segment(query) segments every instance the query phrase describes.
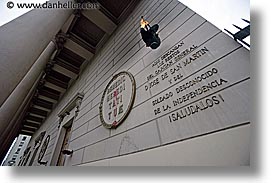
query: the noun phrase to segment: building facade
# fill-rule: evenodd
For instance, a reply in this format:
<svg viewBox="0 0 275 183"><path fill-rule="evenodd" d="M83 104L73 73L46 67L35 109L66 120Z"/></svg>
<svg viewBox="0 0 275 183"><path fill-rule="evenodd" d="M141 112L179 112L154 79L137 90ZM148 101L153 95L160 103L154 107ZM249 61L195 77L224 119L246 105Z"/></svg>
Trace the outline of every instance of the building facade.
<svg viewBox="0 0 275 183"><path fill-rule="evenodd" d="M24 151L27 149L29 141L31 137L26 135L19 135L14 144L12 148L6 158L2 165L3 166L17 166L20 162L24 155Z"/></svg>
<svg viewBox="0 0 275 183"><path fill-rule="evenodd" d="M15 68L9 72L17 72L17 78L11 78L8 84L3 85L6 89L1 98L2 108L0 112L1 116L2 141L6 136L6 146L2 145L4 150L9 145L8 140L19 134L31 135L32 138L19 166L171 166L205 165L237 166L250 164L249 135L250 129L249 106L249 85L250 81L249 66L249 51L195 12L176 0L122 0L118 2L98 0L101 9L76 11L68 10L40 13L39 10L34 10L1 28L0 36L7 34L10 27L18 26L28 18L39 14L33 26L38 26L37 22L43 21L37 30L40 34L37 38L30 40L30 47L24 48L17 44L16 49L26 49L24 56L16 60L24 67L18 72ZM151 26L158 24L157 34L162 42L156 50L146 46L140 34L140 23L141 15ZM24 39L30 39L23 30L16 41L25 33ZM12 53L6 52L5 59L11 57ZM17 127L10 128L10 123ZM22 91L22 87L29 89Z"/></svg>

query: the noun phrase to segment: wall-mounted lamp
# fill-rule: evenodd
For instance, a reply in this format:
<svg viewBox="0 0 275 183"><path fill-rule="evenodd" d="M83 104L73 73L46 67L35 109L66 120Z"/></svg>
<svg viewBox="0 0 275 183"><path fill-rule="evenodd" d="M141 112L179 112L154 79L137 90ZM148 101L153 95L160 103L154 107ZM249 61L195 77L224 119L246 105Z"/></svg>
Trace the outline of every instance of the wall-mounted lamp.
<svg viewBox="0 0 275 183"><path fill-rule="evenodd" d="M142 15L140 23L141 25L140 31L142 38L146 45L146 47L152 47L150 48L155 49L159 47L161 43L161 41L157 33L159 26L160 25L156 24L151 27L149 24L149 22L144 20L143 16Z"/></svg>
<svg viewBox="0 0 275 183"><path fill-rule="evenodd" d="M65 155L72 155L73 154L73 150L71 150L65 149L67 150L63 150L62 153Z"/></svg>
<svg viewBox="0 0 275 183"><path fill-rule="evenodd" d="M41 165L47 165L48 161L39 161L37 162Z"/></svg>

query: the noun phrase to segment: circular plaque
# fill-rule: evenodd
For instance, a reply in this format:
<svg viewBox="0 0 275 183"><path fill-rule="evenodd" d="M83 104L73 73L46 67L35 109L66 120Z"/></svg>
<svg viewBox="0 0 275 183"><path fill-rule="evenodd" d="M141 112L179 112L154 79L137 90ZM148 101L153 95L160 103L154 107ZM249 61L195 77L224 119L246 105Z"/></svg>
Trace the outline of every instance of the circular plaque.
<svg viewBox="0 0 275 183"><path fill-rule="evenodd" d="M43 144L40 151L38 158L38 162L42 162L42 160L46 151L48 145L50 140L50 135L48 135Z"/></svg>
<svg viewBox="0 0 275 183"><path fill-rule="evenodd" d="M122 123L129 113L132 107L134 101L136 89L135 81L133 76L130 72L122 71L114 76L110 82L107 85L102 96L102 97L99 109L100 111L100 118L103 125L107 128L115 128Z"/></svg>

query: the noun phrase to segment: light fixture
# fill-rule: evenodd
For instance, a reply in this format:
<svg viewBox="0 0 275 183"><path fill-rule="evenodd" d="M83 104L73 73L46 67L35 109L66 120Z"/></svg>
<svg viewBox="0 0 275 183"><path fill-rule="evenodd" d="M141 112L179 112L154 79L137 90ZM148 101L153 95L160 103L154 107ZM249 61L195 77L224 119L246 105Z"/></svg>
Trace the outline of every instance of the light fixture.
<svg viewBox="0 0 275 183"><path fill-rule="evenodd" d="M48 161L39 161L37 162L41 165L47 165Z"/></svg>
<svg viewBox="0 0 275 183"><path fill-rule="evenodd" d="M63 150L62 153L65 155L72 155L73 154L73 150L71 150L65 149L67 150Z"/></svg>
<svg viewBox="0 0 275 183"><path fill-rule="evenodd" d="M156 24L151 27L149 24L149 22L144 20L143 15L141 18L140 24L141 26L140 31L142 38L146 45L146 47L149 47L153 49L157 49L160 46L161 42L161 41L157 33L159 26L160 25Z"/></svg>

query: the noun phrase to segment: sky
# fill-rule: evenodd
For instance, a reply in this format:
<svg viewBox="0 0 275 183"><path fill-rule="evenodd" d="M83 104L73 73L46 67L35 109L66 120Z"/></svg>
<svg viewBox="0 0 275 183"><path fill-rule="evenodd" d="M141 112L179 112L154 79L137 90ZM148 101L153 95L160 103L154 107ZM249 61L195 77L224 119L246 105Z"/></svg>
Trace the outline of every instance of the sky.
<svg viewBox="0 0 275 183"><path fill-rule="evenodd" d="M242 27L248 25L240 19L243 18L249 20L250 20L250 1L248 0L178 0L199 14L222 30L225 28L235 31L239 30L232 26L233 23Z"/></svg>
<svg viewBox="0 0 275 183"><path fill-rule="evenodd" d="M240 19L243 18L250 20L250 0L179 0L183 3L215 25L221 29L227 28L233 31L235 29L232 25L232 23L242 26L243 25L247 25ZM47 0L0 0L0 26L25 13L31 10L29 9L19 9L15 7L11 9L7 8L7 3L11 1L15 2L29 2L42 3Z"/></svg>
<svg viewBox="0 0 275 183"><path fill-rule="evenodd" d="M178 0L199 14L219 28L219 29L224 30L225 28L233 33L235 33L239 30L232 25L233 24L237 25L243 28L248 24L240 19L243 18L250 21L250 0ZM23 14L31 10L32 9L18 9L15 5L12 9L7 8L7 3L11 1L14 3L19 2L26 2L43 3L47 0L0 0L0 26L5 24ZM249 37L244 40L250 44L250 37Z"/></svg>
<svg viewBox="0 0 275 183"><path fill-rule="evenodd" d="M1 26L18 17L27 12L31 10L32 9L19 9L15 7L11 9L7 8L7 3L11 1L15 3L18 2L37 2L37 3L41 2L42 3L46 1L44 0L0 0L0 26Z"/></svg>
<svg viewBox="0 0 275 183"><path fill-rule="evenodd" d="M199 14L207 20L222 30L226 29L233 33L235 33L239 30L232 25L233 24L234 24L242 28L243 28L248 25L247 23L240 19L243 18L250 21L250 0L178 0L197 13ZM249 43L250 43L250 38L248 37L244 40Z"/></svg>

